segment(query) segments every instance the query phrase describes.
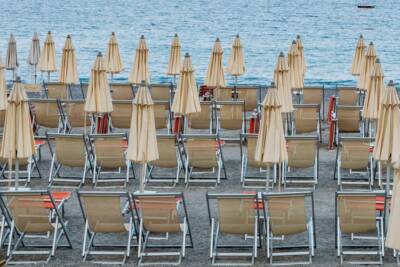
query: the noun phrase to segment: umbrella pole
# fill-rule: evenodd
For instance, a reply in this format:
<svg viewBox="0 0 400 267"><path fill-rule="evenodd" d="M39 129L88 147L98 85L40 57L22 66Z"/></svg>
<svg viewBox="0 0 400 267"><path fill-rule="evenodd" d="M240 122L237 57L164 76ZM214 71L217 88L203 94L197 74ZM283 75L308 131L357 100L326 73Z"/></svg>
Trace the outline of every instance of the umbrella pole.
<svg viewBox="0 0 400 267"><path fill-rule="evenodd" d="M141 165L140 180L140 192L142 193L144 192L145 184L146 167L146 163L144 162L143 161Z"/></svg>
<svg viewBox="0 0 400 267"><path fill-rule="evenodd" d="M37 82L37 66L35 63L34 68L34 81L36 85Z"/></svg>
<svg viewBox="0 0 400 267"><path fill-rule="evenodd" d="M267 193L269 191L269 187L270 173L269 174L270 168L269 164L267 165L266 176L266 189Z"/></svg>
<svg viewBox="0 0 400 267"><path fill-rule="evenodd" d="M17 158L15 162L15 189L18 190L19 184L19 159Z"/></svg>
<svg viewBox="0 0 400 267"><path fill-rule="evenodd" d="M386 194L388 195L390 191L390 165L388 160L386 166L387 170L386 183Z"/></svg>
<svg viewBox="0 0 400 267"><path fill-rule="evenodd" d="M50 80L50 71L48 71L48 80L47 80L49 84Z"/></svg>

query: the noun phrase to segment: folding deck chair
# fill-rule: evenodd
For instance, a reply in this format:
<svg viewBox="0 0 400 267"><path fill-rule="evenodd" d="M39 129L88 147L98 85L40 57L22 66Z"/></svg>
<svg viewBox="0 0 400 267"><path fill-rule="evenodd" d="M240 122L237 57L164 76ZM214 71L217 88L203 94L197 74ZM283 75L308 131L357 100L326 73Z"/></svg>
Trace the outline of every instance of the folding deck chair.
<svg viewBox="0 0 400 267"><path fill-rule="evenodd" d="M52 157L50 166L49 177L49 187L57 187L61 186L72 187L81 187L85 182L88 171L92 171L92 168L88 146L84 134L57 134L49 133L47 136L47 140L51 156ZM82 174L77 176L66 176L62 174L62 168L66 167L71 168L78 168ZM54 140L54 150L51 145L51 140Z"/></svg>
<svg viewBox="0 0 400 267"><path fill-rule="evenodd" d="M320 114L320 105L308 104L304 104L300 105L294 105L294 127L291 132L294 136L299 134L316 132L316 136L322 141L321 125Z"/></svg>
<svg viewBox="0 0 400 267"><path fill-rule="evenodd" d="M336 87L336 90L338 98L338 103L339 105L352 106L356 106L360 104L360 90L359 90L355 87Z"/></svg>
<svg viewBox="0 0 400 267"><path fill-rule="evenodd" d="M338 143L339 135L344 134L356 134L360 137L365 137L364 130L364 123L361 118L361 108L363 107L357 106L349 106L337 105L335 109L336 115L335 127L336 131L336 144Z"/></svg>
<svg viewBox="0 0 400 267"><path fill-rule="evenodd" d="M65 84L57 82L45 83L44 81L44 88L46 97L50 99L58 99L63 100L67 99L72 98L71 92L69 86Z"/></svg>
<svg viewBox="0 0 400 267"><path fill-rule="evenodd" d="M112 99L115 100L128 100L132 101L134 98L134 91L132 85L129 83L112 83L110 84Z"/></svg>
<svg viewBox="0 0 400 267"><path fill-rule="evenodd" d="M33 116L33 122L32 122L36 129L35 133L37 136L41 127L54 130L58 133L64 131L65 127L65 119L62 112L60 108L60 104L59 100L53 99L30 99L30 105Z"/></svg>
<svg viewBox="0 0 400 267"><path fill-rule="evenodd" d="M184 195L183 193L133 193L133 201L137 217L139 221L139 239L138 256L139 260L138 265L152 265L156 264L167 265L180 265L182 260L185 256L186 248L193 248L193 242L188 215ZM162 244L158 238L158 244L150 244L151 237L154 235L161 235L166 234L168 244ZM166 261L172 257L177 257L177 261ZM191 242L187 245L187 236ZM157 259L157 261L151 261L148 259Z"/></svg>
<svg viewBox="0 0 400 267"><path fill-rule="evenodd" d="M84 111L85 104L85 100L60 100L60 105L63 116L65 119L65 126L64 132L71 133L74 128L89 128L92 124L92 119L90 115ZM87 132L92 132L93 130L92 128Z"/></svg>
<svg viewBox="0 0 400 267"><path fill-rule="evenodd" d="M315 221L314 208L314 198L312 190L303 192L279 192L263 193L265 226L265 235L267 255L271 265L296 265L311 264L314 254L314 250L316 246ZM292 262L284 262L282 261L274 262L274 258L287 258L288 256L299 257L306 257L307 260L303 259L302 261ZM299 235L305 233L307 237L307 241L306 245L297 244L293 244L295 241L289 238L291 236L297 240L301 240ZM291 245L285 246L280 245L276 246L275 243L279 243L287 238ZM310 202L309 206L306 202Z"/></svg>
<svg viewBox="0 0 400 267"><path fill-rule="evenodd" d="M214 102L210 101L200 101L201 111L196 113L193 113L188 116L188 126L190 131L193 130L209 130L209 134L213 134L214 124Z"/></svg>
<svg viewBox="0 0 400 267"><path fill-rule="evenodd" d="M320 110L320 117L323 121L324 120L325 104L324 97L325 99L325 90L324 85L320 86L305 86L302 90L303 99L302 102L303 104L320 105L321 109Z"/></svg>
<svg viewBox="0 0 400 267"><path fill-rule="evenodd" d="M294 136L286 137L287 145L288 156L288 160L285 164L285 169L283 182L286 189L289 184L298 184L305 185L309 184L314 189L318 182L319 162L319 147L318 137ZM292 169L308 169L312 167L312 175L304 176L297 176L289 175Z"/></svg>
<svg viewBox="0 0 400 267"><path fill-rule="evenodd" d="M384 191L366 191L361 192L339 191L336 195L335 205L336 209L336 238L337 256L340 257L340 264L345 263L344 257L349 256L358 256L363 258L356 261L346 261L346 263L354 264L370 264L379 265L383 264L384 248L384 237L385 233L384 228L385 223L386 199L386 195ZM384 207L379 213L377 210L376 201L377 197L381 197L384 203ZM364 260L366 256L376 256L376 260ZM360 242L365 242L364 244Z"/></svg>
<svg viewBox="0 0 400 267"><path fill-rule="evenodd" d="M92 261L93 263L106 264L124 264L126 260L130 255L131 245L131 241L134 237L138 238L137 228L135 222L133 210L129 209L125 213L122 205L127 201L131 208L133 204L129 193L125 192L114 192L78 191L77 193L80 206L85 224L83 239L82 255L84 263L92 255L99 257L104 256L120 256L124 257L120 261L102 260ZM112 235L110 234L118 235L121 244L110 244L110 242L102 243L95 243L95 237L102 235ZM122 236L126 237L126 243L124 243ZM115 248L119 249L114 252Z"/></svg>
<svg viewBox="0 0 400 267"><path fill-rule="evenodd" d="M173 84L171 83L169 84L151 84L150 87L150 91L153 101L166 101L171 102L171 97L173 90Z"/></svg>
<svg viewBox="0 0 400 267"><path fill-rule="evenodd" d="M335 167L335 174L334 179L336 179L336 174L337 172L338 185L341 190L345 184L352 185L362 185L367 186L371 189L373 185L373 163L371 146L374 140L370 138L354 137L339 137L339 144L337 148ZM342 169L348 170L350 175L353 174L358 174L355 176L342 176Z"/></svg>
<svg viewBox="0 0 400 267"><path fill-rule="evenodd" d="M257 194L225 194L207 193L206 196L208 213L211 227L210 244L210 258L213 265L229 265L233 266L246 265L253 265L257 254L257 250L259 246L261 247L261 233L259 225L259 221L260 217L259 212L260 207L258 207L259 202ZM252 243L246 242L242 242L248 244L223 245L219 244L224 237L231 236L242 237L246 235ZM239 258L251 258L246 262L238 261ZM236 259L236 261L227 261L227 259ZM232 251L227 252L228 248ZM235 252L231 250L240 250ZM258 247L258 240L260 243ZM234 241L230 239L230 242ZM238 239L236 242L240 242Z"/></svg>
<svg viewBox="0 0 400 267"><path fill-rule="evenodd" d="M66 229L68 222L64 220L59 211L59 205L54 199L52 195L49 191L39 191L33 190L31 191L4 191L0 192L0 200L2 206L6 208L11 220L11 224L10 229L7 253L7 264L29 264L31 265L40 263L45 265L50 261L51 257L55 255L55 250L60 246L58 241L64 236L68 244L63 247L73 248ZM48 256L43 260L38 260L34 259L28 260L13 260L16 255L43 255ZM42 246L38 240L43 240L45 237L52 242L51 246L47 245ZM27 236L31 238L37 237L34 244L28 245ZM32 250L27 248L43 248L38 250ZM14 236L18 239L13 243ZM44 248L50 248L50 250L42 250ZM21 251L21 247L26 249Z"/></svg>
<svg viewBox="0 0 400 267"><path fill-rule="evenodd" d="M221 101L215 102L215 106L220 109L217 118L217 126L216 128L219 133L221 129L232 130L240 130L240 133L246 133L246 129L245 102L240 100L238 101Z"/></svg>
<svg viewBox="0 0 400 267"><path fill-rule="evenodd" d="M172 119L170 107L170 103L167 101L153 101L154 103L154 107L153 105L154 111L155 125L157 130L163 129L167 129L167 132L170 133L171 131L171 119Z"/></svg>
<svg viewBox="0 0 400 267"><path fill-rule="evenodd" d="M186 157L185 166L185 182L187 187L191 183L214 183L216 187L219 184L221 179L221 171L224 171L224 178L227 178L222 149L221 141L218 135L204 135L199 134L195 135L182 135L183 145ZM194 177L194 174L205 174L207 173L216 173L216 177ZM200 170L195 172L196 169Z"/></svg>
<svg viewBox="0 0 400 267"><path fill-rule="evenodd" d="M115 128L119 129L128 130L130 129L132 113L132 101L130 100L114 100L113 103L113 112L111 113L111 117L112 127Z"/></svg>

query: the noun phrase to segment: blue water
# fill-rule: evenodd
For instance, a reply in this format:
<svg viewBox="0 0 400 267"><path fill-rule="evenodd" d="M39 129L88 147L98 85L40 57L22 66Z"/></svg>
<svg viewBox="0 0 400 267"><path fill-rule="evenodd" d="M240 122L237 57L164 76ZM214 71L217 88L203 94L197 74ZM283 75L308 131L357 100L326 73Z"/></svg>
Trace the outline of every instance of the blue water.
<svg viewBox="0 0 400 267"><path fill-rule="evenodd" d="M202 0L148 0L144 1L96 0L20 0L16 1L0 0L0 50L4 61L9 33L14 33L16 37L20 64L19 74L26 80L30 79L29 68L26 62L31 37L34 31L39 32L43 43L47 31L52 30L56 44L59 67L62 47L67 34L71 34L77 51L79 76L83 79L88 79L91 66L98 51L105 51L109 36L112 31L116 32L126 70L122 74L116 75L117 79L126 80L133 60L136 45L141 34L146 36L150 52L150 65L152 82L168 81L165 75L171 38L175 32L179 34L183 53L187 52L191 53L199 84L204 78L212 45L217 36L221 39L224 50L224 62L226 63L234 36L239 32L245 45L246 74L239 78L239 83L256 84L266 84L270 82L276 58L280 51L287 52L292 39L298 34L302 36L308 68L306 76L306 84L324 84L328 86L354 84L355 80L350 73L352 55L359 33L363 33L367 42L374 41L378 55L381 60L387 80L392 79L399 81L400 69L399 43L400 35L400 21L397 14L400 9L400 1L396 0L256 0L251 1L225 0L206 1ZM358 2L368 2L376 4L376 8L371 10L357 9ZM229 82L233 81L227 76Z"/></svg>

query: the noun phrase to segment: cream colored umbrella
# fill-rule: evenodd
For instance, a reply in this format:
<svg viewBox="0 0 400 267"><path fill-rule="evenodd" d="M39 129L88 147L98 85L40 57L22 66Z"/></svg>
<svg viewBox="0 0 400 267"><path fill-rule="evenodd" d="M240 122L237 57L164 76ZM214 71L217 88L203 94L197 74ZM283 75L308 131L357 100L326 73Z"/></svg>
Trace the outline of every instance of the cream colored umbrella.
<svg viewBox="0 0 400 267"><path fill-rule="evenodd" d="M366 96L364 102L362 113L364 120L368 121L370 126L368 131L370 136L373 134L371 133L376 131L372 128L376 128L372 124L378 120L379 114L382 108L381 104L383 96L385 90L384 77L383 71L379 59L376 59L373 70L371 71L370 76L371 82L369 83L369 87L366 92Z"/></svg>
<svg viewBox="0 0 400 267"><path fill-rule="evenodd" d="M270 166L275 166L278 164L282 164L288 157L286 149L286 143L284 135L284 131L282 122L281 105L276 88L274 83L272 83L262 104L261 118L261 122L259 134L257 140L255 152L255 160L267 166L267 173L266 190L269 190L269 170Z"/></svg>
<svg viewBox="0 0 400 267"><path fill-rule="evenodd" d="M302 41L300 35L297 35L296 42L297 46L300 56L300 69L302 70L302 74L304 78L306 71L306 65L304 51L304 46Z"/></svg>
<svg viewBox="0 0 400 267"><path fill-rule="evenodd" d="M395 163L400 162L400 103L393 81L390 81L385 91L382 101L382 109L379 115L377 131L373 155L374 159L382 162L386 162L387 168L387 178L389 181L390 175L390 168L391 162ZM389 182L387 181L386 187L389 189Z"/></svg>
<svg viewBox="0 0 400 267"><path fill-rule="evenodd" d="M146 168L146 164L159 158L156 134L153 103L150 93L144 81L143 81L140 86L134 100L133 100L131 124L129 138L129 143L126 155L127 159L142 164L140 178L140 191L144 192L144 185Z"/></svg>
<svg viewBox="0 0 400 267"><path fill-rule="evenodd" d="M8 159L10 169L12 168L12 161L15 160L15 188L18 189L18 183L19 161L21 159L25 159L31 157L35 152L35 145L29 109L28 99L19 77L17 77L8 100L9 103L6 110L5 121L1 150L0 151L0 157ZM10 179L11 181L11 172L10 170Z"/></svg>
<svg viewBox="0 0 400 267"><path fill-rule="evenodd" d="M124 67L122 61L121 55L120 54L118 42L117 40L114 32L113 31L109 40L105 57L105 65L106 69L111 75L111 82L113 82L113 78L114 74L117 74L123 71Z"/></svg>
<svg viewBox="0 0 400 267"><path fill-rule="evenodd" d="M8 102L7 101L7 89L5 73L5 66L2 61L1 54L0 57L0 111L2 111L6 110Z"/></svg>
<svg viewBox="0 0 400 267"><path fill-rule="evenodd" d="M72 40L70 35L68 35L66 39L65 44L63 50L61 64L59 79L59 83L60 82L64 84L67 84L70 96L72 97L72 93L71 86L73 84L77 84L79 83L79 79L77 71L76 57L75 53L75 49L72 43Z"/></svg>
<svg viewBox="0 0 400 267"><path fill-rule="evenodd" d="M235 85L237 85L237 78L245 73L245 69L244 54L243 48L240 37L241 36L237 35L233 42L232 49L230 56L228 60L227 72L235 78Z"/></svg>
<svg viewBox="0 0 400 267"><path fill-rule="evenodd" d="M139 41L138 48L137 46L134 62L132 68L132 69L128 78L129 82L135 84L139 84L143 81L145 81L147 85L148 84L150 83L149 62L148 64L148 48L146 42L145 37L142 35Z"/></svg>
<svg viewBox="0 0 400 267"><path fill-rule="evenodd" d="M223 65L222 60L223 51L219 38L217 38L213 47L209 63L205 80L205 85L209 86L210 87L216 88L225 86L225 82Z"/></svg>
<svg viewBox="0 0 400 267"><path fill-rule="evenodd" d="M386 236L386 246L393 249L400 250L400 226L399 228L400 222L400 169L396 169L395 174L391 201L389 218L387 235Z"/></svg>
<svg viewBox="0 0 400 267"><path fill-rule="evenodd" d="M176 76L180 74L181 68L181 47L178 35L176 33L172 41L169 53L169 57L167 71L167 75L172 75L174 78L174 85L176 80Z"/></svg>
<svg viewBox="0 0 400 267"><path fill-rule="evenodd" d="M377 57L373 42L370 42L366 52L362 58L360 68L360 73L358 81L357 86L359 90L367 91L369 87L370 79L370 75L374 65Z"/></svg>
<svg viewBox="0 0 400 267"><path fill-rule="evenodd" d="M39 60L38 65L38 69L43 72L47 72L48 74L48 83L50 80L50 76L51 72L55 72L57 71L56 64L56 59L55 44L54 42L50 31L48 31Z"/></svg>
<svg viewBox="0 0 400 267"><path fill-rule="evenodd" d="M353 76L357 76L360 75L360 70L362 59L364 55L366 46L364 42L364 39L362 34L360 34L356 47L355 52L353 56L352 65L352 69L351 71Z"/></svg>
<svg viewBox="0 0 400 267"><path fill-rule="evenodd" d="M304 86L304 80L303 71L304 71L302 66L300 54L296 41L293 41L288 53L288 64L290 77L291 85L291 89L302 89Z"/></svg>
<svg viewBox="0 0 400 267"><path fill-rule="evenodd" d="M13 34L10 34L7 50L6 59L5 65L7 70L12 70L13 75L13 79L15 79L16 72L19 65L17 57L17 50L16 41Z"/></svg>
<svg viewBox="0 0 400 267"><path fill-rule="evenodd" d="M292 96L290 84L289 68L283 52L281 52L277 60L275 67L274 73L273 80L276 86L278 92L278 96L281 104L282 105L281 110L282 113L290 113L294 111L292 100Z"/></svg>
<svg viewBox="0 0 400 267"><path fill-rule="evenodd" d="M37 72L37 67L40 56L40 43L39 36L36 31L33 36L29 52L28 56L28 60L27 60L29 65L33 66L34 76L34 80L36 84Z"/></svg>

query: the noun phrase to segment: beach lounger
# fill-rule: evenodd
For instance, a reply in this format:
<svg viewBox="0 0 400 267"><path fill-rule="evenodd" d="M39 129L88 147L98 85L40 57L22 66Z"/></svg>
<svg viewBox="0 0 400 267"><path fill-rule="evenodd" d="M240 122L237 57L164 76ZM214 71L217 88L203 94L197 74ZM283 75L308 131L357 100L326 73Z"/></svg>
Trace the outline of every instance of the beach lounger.
<svg viewBox="0 0 400 267"><path fill-rule="evenodd" d="M133 193L133 201L137 217L139 221L139 242L138 250L139 266L146 265L180 265L182 260L185 256L186 248L193 248L193 243L189 220L185 200L183 193ZM168 238L161 244L160 239L155 238L160 235L167 235ZM154 237L158 244L151 244L152 237ZM187 242L188 237L190 243ZM176 258L176 261L171 261Z"/></svg>
<svg viewBox="0 0 400 267"><path fill-rule="evenodd" d="M173 89L172 86L174 85L170 84L151 84L150 87L150 91L153 101L166 101L171 102L171 94Z"/></svg>
<svg viewBox="0 0 400 267"><path fill-rule="evenodd" d="M219 110L217 118L217 130L219 133L221 129L228 130L240 130L240 133L245 133L246 131L245 102L240 100L238 101L221 101L215 102L215 105Z"/></svg>
<svg viewBox="0 0 400 267"><path fill-rule="evenodd" d="M357 106L360 102L359 95L360 97L360 91L355 87L336 87L336 90L338 99L338 103L339 105L352 106Z"/></svg>
<svg viewBox="0 0 400 267"><path fill-rule="evenodd" d="M337 172L338 185L341 190L344 185L363 185L372 188L373 184L373 163L371 145L374 140L370 138L354 137L339 137L339 144L337 148L335 167L335 175ZM347 170L350 176L343 176L343 170Z"/></svg>
<svg viewBox="0 0 400 267"><path fill-rule="evenodd" d="M324 97L325 99L325 89L323 85L321 86L305 86L302 90L303 97L302 104L320 105L321 109L320 110L320 117L323 121L324 120L325 104Z"/></svg>
<svg viewBox="0 0 400 267"><path fill-rule="evenodd" d="M167 129L167 132L170 133L171 131L171 119L172 119L170 107L170 102L166 101L153 101L154 103L154 107L153 105L154 111L155 125L157 130L163 129Z"/></svg>
<svg viewBox="0 0 400 267"><path fill-rule="evenodd" d="M110 85L111 91L111 95L113 100L128 100L132 101L134 98L134 91L132 85L129 83L111 83Z"/></svg>
<svg viewBox="0 0 400 267"><path fill-rule="evenodd" d="M190 114L188 117L189 120L188 125L190 131L195 130L208 130L211 135L214 127L214 102L210 101L201 101L200 104L201 108L200 112Z"/></svg>
<svg viewBox="0 0 400 267"><path fill-rule="evenodd" d="M295 135L307 133L311 133L315 132L319 139L322 140L321 131L320 109L320 105L310 104L302 104L300 105L294 105L294 127L292 130L293 135Z"/></svg>
<svg viewBox="0 0 400 267"><path fill-rule="evenodd" d="M23 87L25 91L25 92L30 93L41 93L43 88L43 84L28 83L24 83L23 86Z"/></svg>
<svg viewBox="0 0 400 267"><path fill-rule="evenodd" d="M211 227L210 244L210 257L212 265L228 265L232 266L247 265L253 265L257 255L258 241L261 248L261 239L259 223L260 218L257 193L251 194L227 194L207 193L206 196L208 212ZM240 240L246 235L250 241L244 242ZM231 237L228 242L223 242L225 237ZM246 260L246 258L251 261L240 261L239 259ZM233 237L237 237L235 242Z"/></svg>
<svg viewBox="0 0 400 267"><path fill-rule="evenodd" d="M214 99L217 101L232 101L233 99L233 87L220 87L216 89L214 89Z"/></svg>
<svg viewBox="0 0 400 267"><path fill-rule="evenodd" d="M339 135L344 134L356 134L359 136L364 137L364 124L361 118L361 106L350 106L336 105L336 126L335 124L336 131L336 144L338 141Z"/></svg>
<svg viewBox="0 0 400 267"><path fill-rule="evenodd" d="M284 164L286 165L284 179L283 178L284 187L287 188L291 184L310 185L314 189L318 182L319 162L319 147L318 137L290 136L286 137L287 145L288 157L288 161ZM293 171L299 170L302 169L312 169L312 175L302 176L290 174Z"/></svg>
<svg viewBox="0 0 400 267"><path fill-rule="evenodd" d="M26 264L30 265L37 264L46 264L50 261L51 257L55 255L55 250L60 247L59 242L64 236L68 244L62 247L73 248L66 228L68 222L64 220L60 213L59 206L49 191L40 191L32 190L30 191L4 191L0 192L0 197L1 205L7 208L7 212L10 217L11 221L7 253L7 264L17 264L15 265ZM49 245L40 245L39 241L45 238L53 242ZM35 239L35 243L27 240L28 235L30 240ZM18 239L13 243L14 236ZM18 260L17 257L23 258L23 260ZM38 250L33 250L34 247ZM47 248L50 250L43 250ZM39 259L45 257L45 259Z"/></svg>
<svg viewBox="0 0 400 267"><path fill-rule="evenodd" d="M298 265L311 264L316 244L314 204L314 198L312 190L305 192L279 192L263 193L265 226L265 235L267 255L271 265ZM281 261L283 260L274 261L275 258L288 260L288 257L299 258L305 258L300 261ZM306 234L306 244L298 244L297 240L303 240L300 236ZM276 245L274 244L284 242L286 239L289 245ZM295 239L290 239L291 235Z"/></svg>
<svg viewBox="0 0 400 267"><path fill-rule="evenodd" d="M41 127L53 130L59 133L64 131L65 127L65 119L62 112L60 108L60 102L55 99L32 99L29 100L31 111L33 115L33 123L35 130L35 134L38 135Z"/></svg>
<svg viewBox="0 0 400 267"><path fill-rule="evenodd" d="M114 100L113 103L113 112L111 113L111 117L112 127L115 128L119 129L128 130L130 129L132 113L132 101L130 100Z"/></svg>
<svg viewBox="0 0 400 267"><path fill-rule="evenodd" d="M83 235L83 244L82 251L83 263L92 255L99 259L91 262L95 264L124 264L126 260L130 255L131 245L131 241L134 237L138 238L137 228L135 224L134 214L132 209L128 209L125 213L122 204L127 202L131 208L133 205L130 195L126 192L112 192L78 191L77 194L85 225L85 229ZM111 235L118 235L119 244L112 243L108 241L101 243L94 243L95 237L102 236L108 236ZM99 260L103 256L119 256L123 259L118 261L104 260Z"/></svg>
<svg viewBox="0 0 400 267"><path fill-rule="evenodd" d="M83 134L57 134L49 133L47 136L47 141L52 159L51 159L49 175L49 187L81 187L85 182L88 171L92 170L90 159L90 156L87 143ZM79 170L80 175L67 175L63 174L63 169L65 167ZM54 149L51 144L51 139L54 143Z"/></svg>
<svg viewBox="0 0 400 267"><path fill-rule="evenodd" d="M56 99L63 100L72 98L69 86L65 84L57 82L46 83L44 82L45 95L50 99Z"/></svg>
<svg viewBox="0 0 400 267"><path fill-rule="evenodd" d="M187 186L192 183L213 183L215 186L219 184L221 179L221 171L225 172L223 177L227 178L226 173L225 164L223 159L223 155L221 141L218 135L199 135L182 135L183 144L186 158L185 165L185 182ZM204 177L198 175L205 174L210 174L210 173L215 175L212 177Z"/></svg>
<svg viewBox="0 0 400 267"><path fill-rule="evenodd" d="M375 265L379 265L383 264L384 248L384 232L386 201L386 196L384 191L355 192L345 191L338 191L336 195L335 205L336 209L336 238L337 256L340 257L340 264L355 264L359 265L364 264ZM382 197L384 204L384 208L377 214L376 197ZM357 257L355 261L345 261L345 258ZM374 257L376 260L372 260L367 257Z"/></svg>
<svg viewBox="0 0 400 267"><path fill-rule="evenodd" d="M63 115L66 121L65 124L66 125L65 132L71 133L73 129L78 128L89 128L92 124L92 120L90 115L84 111L85 104L85 100L63 100L59 102L62 109ZM88 132L92 132L91 128Z"/></svg>

